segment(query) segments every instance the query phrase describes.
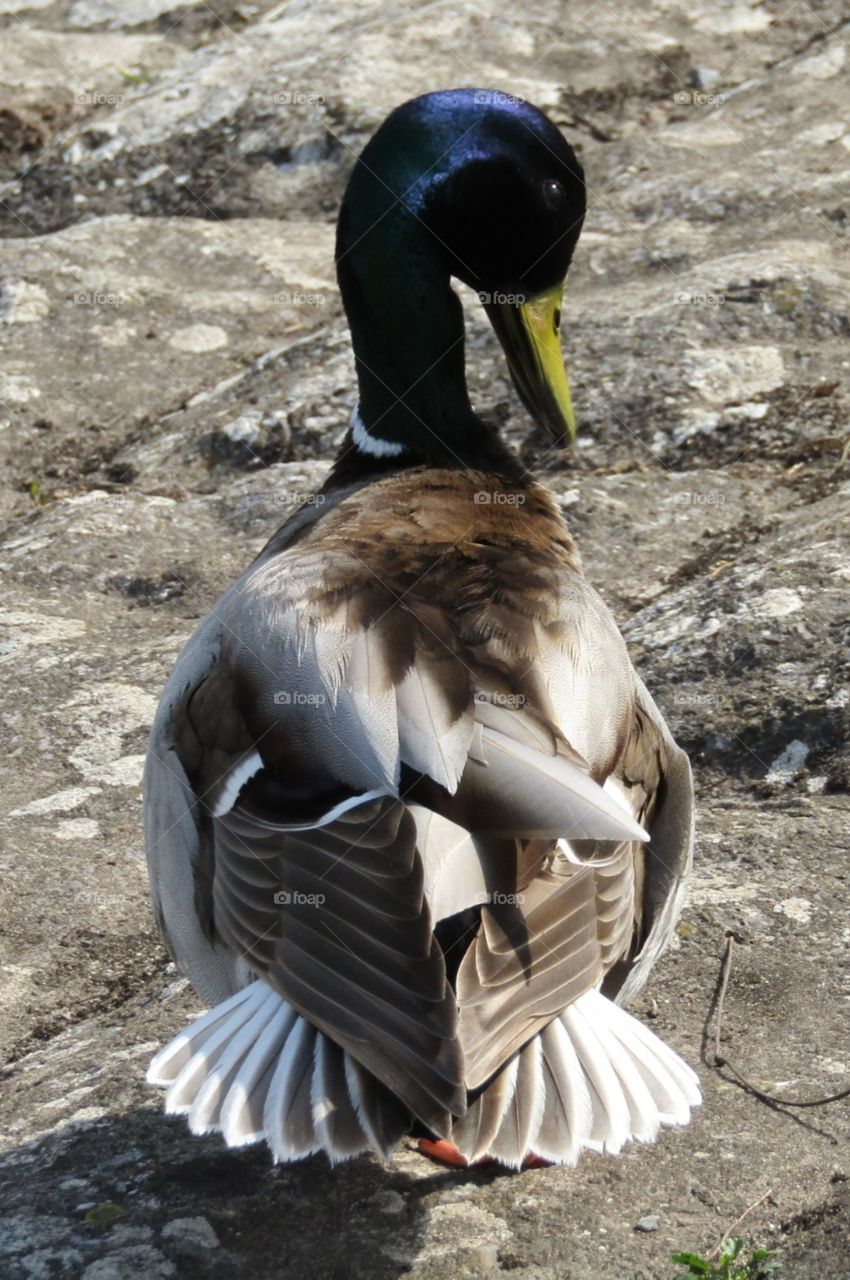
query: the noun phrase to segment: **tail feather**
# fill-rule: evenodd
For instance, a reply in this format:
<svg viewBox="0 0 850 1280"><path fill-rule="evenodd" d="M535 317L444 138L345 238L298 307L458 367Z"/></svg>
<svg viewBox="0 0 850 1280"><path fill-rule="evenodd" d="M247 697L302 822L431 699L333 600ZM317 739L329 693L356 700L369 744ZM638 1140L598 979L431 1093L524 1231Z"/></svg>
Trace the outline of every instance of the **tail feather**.
<svg viewBox="0 0 850 1280"><path fill-rule="evenodd" d="M371 1149L386 1158L410 1126L409 1113L374 1077L302 1017L265 983L256 981L212 1009L174 1038L151 1062L147 1075L148 1083L166 1087L165 1113L185 1115L193 1134L220 1132L230 1147L266 1140L276 1161L293 1161L323 1149L334 1164Z"/></svg>
<svg viewBox="0 0 850 1280"><path fill-rule="evenodd" d="M210 1025L203 1027L197 1041L193 1035L188 1042L177 1045L172 1066L176 1064L188 1051L191 1055L173 1079L166 1097L166 1110L176 1114L189 1114L206 1077L208 1064L217 1061L230 1042L253 1017L265 999L265 993L259 992L236 1004Z"/></svg>
<svg viewBox="0 0 850 1280"><path fill-rule="evenodd" d="M276 1161L288 1161L301 1158L322 1149L314 1127L311 1088L314 1066L316 1029L299 1016L287 1038L269 1086L264 1108L264 1126L268 1142Z"/></svg>
<svg viewBox="0 0 850 1280"><path fill-rule="evenodd" d="M611 1063L617 1078L617 1083L623 1094L628 1113L626 1132L626 1141L630 1138L643 1142L655 1141L661 1122L661 1114L638 1066L630 1054L625 1051L606 1023L599 1021L594 1029L602 1051Z"/></svg>
<svg viewBox="0 0 850 1280"><path fill-rule="evenodd" d="M222 1106L246 1058L250 1054L277 1011L275 1005L273 993L269 992L265 999L260 1000L254 1013L231 1038L217 1060L212 1071L206 1072L204 1080L195 1097L189 1113L189 1127L194 1134L202 1134L214 1131L221 1127L220 1115Z"/></svg>
<svg viewBox="0 0 850 1280"><path fill-rule="evenodd" d="M345 1076L351 1101L354 1106L357 1118L367 1137L369 1146L384 1159L388 1158L403 1136L410 1129L411 1118L403 1104L397 1099L354 1059L346 1053L344 1057Z"/></svg>
<svg viewBox="0 0 850 1280"><path fill-rule="evenodd" d="M590 1129L586 1136L588 1146L598 1146L599 1150L607 1149L611 1153L618 1153L629 1136L629 1107L613 1066L582 1007L582 1000L578 1000L563 1013L561 1020L575 1048L586 1079L592 1102Z"/></svg>
<svg viewBox="0 0 850 1280"><path fill-rule="evenodd" d="M545 1103L541 1044L537 1036L519 1056L514 1093L508 1103L501 1125L489 1149L489 1154L508 1166L518 1167L529 1149L532 1135L536 1136L541 1124Z"/></svg>
<svg viewBox="0 0 850 1280"><path fill-rule="evenodd" d="M696 1074L651 1031L595 990L585 993L529 1043L494 1077L463 1119L456 1124L451 1138L470 1161L489 1155L512 1167L520 1167L527 1156L536 1155L554 1163L575 1164L583 1148L617 1154L628 1140L653 1141L661 1125L687 1124L691 1109L701 1102ZM484 1116L491 1120L485 1129Z"/></svg>
<svg viewBox="0 0 850 1280"><path fill-rule="evenodd" d="M193 1133L221 1132L230 1147L266 1140L276 1161L292 1161L323 1150L334 1164L370 1150L387 1159L411 1125L410 1112L370 1072L302 1017L262 981L256 981L188 1026L151 1061L148 1082L166 1087L165 1112L185 1115ZM522 1048L472 1100L466 1114L454 1124L451 1139L469 1162L488 1156L517 1169L532 1153L554 1163L575 1164L583 1148L616 1153L630 1140L653 1141L661 1125L684 1125L701 1099L696 1074L650 1030L596 990L586 992Z"/></svg>
<svg viewBox="0 0 850 1280"><path fill-rule="evenodd" d="M315 1070L313 1074L311 1096L314 1127L323 1149L330 1154L332 1162L350 1158L368 1149L370 1144L359 1121L349 1093L345 1073L345 1055L340 1047L320 1033L316 1040Z"/></svg>
<svg viewBox="0 0 850 1280"><path fill-rule="evenodd" d="M499 1131L515 1090L519 1059L516 1055L483 1091L472 1102L463 1118L455 1123L452 1133L452 1140L466 1159L471 1162L481 1157L489 1150Z"/></svg>
<svg viewBox="0 0 850 1280"><path fill-rule="evenodd" d="M544 1080L546 1088L546 1103L540 1129L534 1137L534 1153L552 1162L572 1164L577 1162L581 1147L581 1134L589 1133L592 1119L592 1102L585 1076L569 1035L561 1019L555 1019L540 1035L544 1064Z"/></svg>
<svg viewBox="0 0 850 1280"><path fill-rule="evenodd" d="M213 1034L226 1016L254 996L253 983L211 1009L188 1028L172 1039L151 1061L147 1074L148 1083L162 1087L169 1087L192 1057Z"/></svg>
<svg viewBox="0 0 850 1280"><path fill-rule="evenodd" d="M610 1029L633 1060L649 1089L658 1109L660 1123L682 1125L688 1123L691 1108L700 1104L701 1099L697 1075L687 1064L645 1026L618 1006L606 1001ZM593 993L600 1001L605 998Z"/></svg>
<svg viewBox="0 0 850 1280"><path fill-rule="evenodd" d="M266 1099L281 1048L294 1023L296 1016L295 1011L281 1002L252 1049L245 1059L240 1070L232 1082L221 1107L221 1130L225 1140L231 1146L246 1145L263 1139L265 1132L263 1119Z"/></svg>

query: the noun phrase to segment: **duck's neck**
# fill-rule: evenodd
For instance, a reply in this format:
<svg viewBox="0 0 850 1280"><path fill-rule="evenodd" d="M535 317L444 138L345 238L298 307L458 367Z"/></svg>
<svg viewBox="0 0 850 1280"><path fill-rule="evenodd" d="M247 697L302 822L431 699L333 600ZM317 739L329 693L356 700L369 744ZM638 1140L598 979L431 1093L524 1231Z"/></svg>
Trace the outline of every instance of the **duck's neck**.
<svg viewBox="0 0 850 1280"><path fill-rule="evenodd" d="M400 254L390 236L386 236L379 254L374 252L378 245L361 243L339 259L338 272L351 331L360 399L352 425L355 446L378 457L415 455L423 459L452 458L469 438L477 434L478 422L470 403L465 379L463 314L460 302L450 286L448 273L414 242L408 254Z"/></svg>
<svg viewBox="0 0 850 1280"><path fill-rule="evenodd" d="M354 350L360 400L345 447L383 464L410 465L481 466L485 456L498 456L506 466L511 453L475 413L470 402L465 377L463 306L452 288L446 250L427 224L426 196L410 185L405 174L397 174L396 193L361 162L356 168L341 209L337 240L337 271Z"/></svg>

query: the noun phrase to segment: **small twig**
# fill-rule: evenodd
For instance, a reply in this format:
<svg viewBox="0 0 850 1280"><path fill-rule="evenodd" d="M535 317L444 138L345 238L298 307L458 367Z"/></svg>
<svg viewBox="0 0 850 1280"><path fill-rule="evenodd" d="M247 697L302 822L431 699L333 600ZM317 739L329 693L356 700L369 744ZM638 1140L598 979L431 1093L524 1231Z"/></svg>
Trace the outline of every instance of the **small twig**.
<svg viewBox="0 0 850 1280"><path fill-rule="evenodd" d="M719 1256L721 1250L726 1242L738 1226L766 1200L771 1194L772 1188L768 1188L768 1190L746 1209L726 1231L718 1243L706 1257L709 1261Z"/></svg>
<svg viewBox="0 0 850 1280"><path fill-rule="evenodd" d="M731 969L732 955L734 944L734 936L731 931L726 930L726 950L724 958L721 987L718 997L714 1044L714 1066L719 1067L725 1065L725 1061L720 1052L720 1044L722 1025L722 1013Z"/></svg>
<svg viewBox="0 0 850 1280"><path fill-rule="evenodd" d="M850 1097L850 1086L833 1095L811 1100L790 1099L764 1092L751 1083L720 1051L723 1010L731 968L733 951L735 940L731 930L726 930L726 945L720 990L717 1002L717 1010L714 1041L714 1068L726 1068L741 1084L745 1089L759 1099L771 1105L779 1105L792 1108L807 1108L823 1106Z"/></svg>

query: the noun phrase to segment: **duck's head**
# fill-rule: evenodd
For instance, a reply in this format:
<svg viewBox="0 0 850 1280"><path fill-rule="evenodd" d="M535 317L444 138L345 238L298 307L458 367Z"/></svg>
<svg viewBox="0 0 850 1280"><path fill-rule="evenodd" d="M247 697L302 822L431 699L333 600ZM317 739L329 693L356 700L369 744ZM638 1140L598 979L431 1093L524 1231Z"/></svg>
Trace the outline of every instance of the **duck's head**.
<svg viewBox="0 0 850 1280"><path fill-rule="evenodd" d="M469 402L465 382L462 306L450 283L454 276L476 291L504 348L516 387L530 414L558 444L571 440L575 430L569 388L560 350L559 329L564 281L586 209L582 166L556 127L538 110L522 100L494 91L464 89L428 94L398 107L375 133L353 170L340 212L337 240L337 269L357 362L360 402L354 425L354 441L363 452L437 462L473 463L486 431Z"/></svg>

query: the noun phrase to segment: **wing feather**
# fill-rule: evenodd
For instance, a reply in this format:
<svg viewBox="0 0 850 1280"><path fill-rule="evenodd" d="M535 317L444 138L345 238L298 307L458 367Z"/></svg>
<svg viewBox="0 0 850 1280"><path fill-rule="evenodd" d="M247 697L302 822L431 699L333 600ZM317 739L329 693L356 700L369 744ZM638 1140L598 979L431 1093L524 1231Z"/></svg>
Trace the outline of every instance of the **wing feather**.
<svg viewBox="0 0 850 1280"><path fill-rule="evenodd" d="M369 802L359 823L353 808L342 819L313 830L271 832L266 826L257 845L256 860L267 869L270 884L264 900L255 883L242 888L238 869L250 861L251 818L239 808L215 821L217 864L227 868L216 880L216 914L231 946L250 953L266 982L394 1092L411 1111L436 1131L447 1131L450 1114L461 1114L465 1106L454 997L446 979L442 954L432 932L413 818L397 800L385 797L376 818L374 802ZM387 832L395 829L395 841L387 845ZM374 830L378 849L370 840Z"/></svg>

